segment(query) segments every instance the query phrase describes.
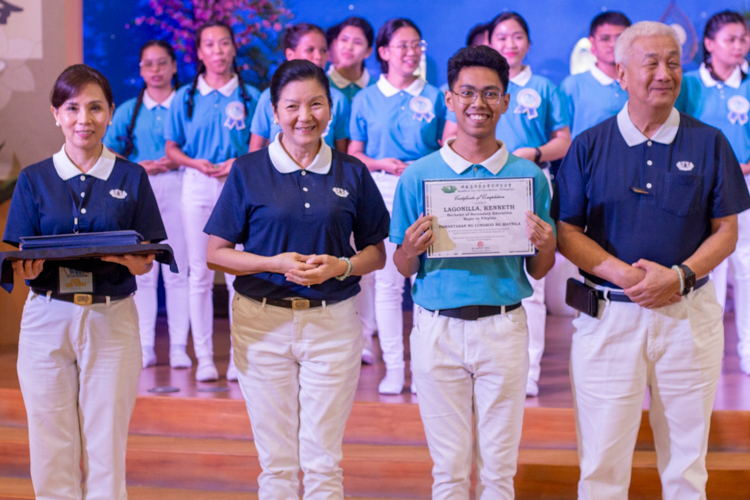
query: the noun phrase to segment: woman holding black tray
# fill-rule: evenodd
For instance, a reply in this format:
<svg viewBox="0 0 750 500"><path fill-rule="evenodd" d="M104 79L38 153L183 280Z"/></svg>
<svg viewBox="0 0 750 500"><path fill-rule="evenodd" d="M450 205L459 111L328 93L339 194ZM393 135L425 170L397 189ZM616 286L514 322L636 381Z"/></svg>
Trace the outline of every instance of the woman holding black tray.
<svg viewBox="0 0 750 500"><path fill-rule="evenodd" d="M26 279L31 288L22 316L18 353L18 375L28 418L31 473L36 499L125 499L125 454L129 421L135 404L137 383L141 368L141 352L137 313L132 296L136 289L135 277L151 270L154 254L113 256L78 261L25 260L12 263L16 276ZM103 74L83 64L68 67L58 78L51 93L52 113L66 140L62 149L50 158L22 170L11 203L3 241L18 246L21 237L126 230L138 231L147 243L167 239L146 171L140 166L118 158L101 143L114 109L111 89Z"/></svg>
<svg viewBox="0 0 750 500"><path fill-rule="evenodd" d="M234 282L232 337L240 387L245 398L262 471L259 478L259 500L299 499L299 469L304 471L305 498L343 499L341 460L344 427L353 404L361 363L362 339L356 299L360 276L385 266L384 238L388 235L389 215L375 184L363 162L329 147L321 137L330 119L332 102L329 82L323 70L306 59L283 62L272 78L270 93L274 116L282 131L268 147L237 158L205 229L209 237L207 256L209 267L239 276ZM360 253L356 253L350 242L351 234ZM244 251L235 250L235 244L244 244Z"/></svg>

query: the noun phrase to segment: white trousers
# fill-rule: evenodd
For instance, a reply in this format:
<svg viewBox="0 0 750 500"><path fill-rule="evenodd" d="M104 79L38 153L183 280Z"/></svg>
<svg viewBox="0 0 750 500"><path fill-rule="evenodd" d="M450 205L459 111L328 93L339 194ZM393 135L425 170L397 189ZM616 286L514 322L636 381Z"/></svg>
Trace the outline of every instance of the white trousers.
<svg viewBox="0 0 750 500"><path fill-rule="evenodd" d="M528 378L538 383L540 375L540 365L544 350L545 344L545 337L547 308L545 302L545 288L546 278L536 280L527 273L525 273L533 289L532 296L522 300L522 305L526 311L529 336L529 371ZM543 170L548 182L551 191L552 189L551 178L548 167Z"/></svg>
<svg viewBox="0 0 750 500"><path fill-rule="evenodd" d="M299 500L299 470L304 472L304 498L312 500L343 500L342 471L338 464L342 458L342 444L345 425L352 408L361 366L362 336L357 310L357 299L353 298L328 306L305 310L295 310L265 305L236 293L233 301L234 319L232 326L235 364L238 370L240 386L245 399L262 470L259 480L259 500Z"/></svg>
<svg viewBox="0 0 750 500"><path fill-rule="evenodd" d="M364 289L363 298L374 295L375 302L374 307L379 341L383 355L383 359L387 369L400 369L404 368L403 310L404 277L399 273L393 260L397 245L386 239L384 243L387 256L385 267L373 273L375 280L365 280L359 285ZM388 211L392 215L394 196L399 177L382 171L378 171L371 174L380 191ZM374 285L374 294L364 288Z"/></svg>
<svg viewBox="0 0 750 500"><path fill-rule="evenodd" d="M159 209L168 237L163 243L171 245L180 273L172 273L167 265L155 263L151 271L143 275L136 276L138 290L134 297L139 316L139 327L142 347L153 347L155 342L155 327L158 310L157 290L159 273L161 269L165 288L170 344L186 346L190 326L187 246L183 229L181 209L182 173L179 169L148 177L157 201Z"/></svg>
<svg viewBox="0 0 750 500"><path fill-rule="evenodd" d="M472 321L448 318L418 307L410 339L413 378L416 382L420 411L433 464L432 498L439 500L469 499L472 458L476 459L478 475L475 498L482 500L514 498L513 478L516 471L525 400L525 392L528 367L528 341L525 310L521 308L503 314ZM472 446L473 435L476 435L476 447Z"/></svg>
<svg viewBox="0 0 750 500"><path fill-rule="evenodd" d="M38 500L119 500L127 498L125 483L125 461L129 421L135 404L138 380L141 369L141 350L138 331L138 317L133 299L129 298L110 303L81 306L36 295L31 291L24 307L19 343L17 369L28 420L32 483ZM84 484L80 467L83 458Z"/></svg>
<svg viewBox="0 0 750 500"><path fill-rule="evenodd" d="M546 277L539 280L533 279L527 272L527 277L533 289L533 295L522 300L522 304L527 316L527 323L529 335L529 369L528 378L538 383L540 376L540 365L544 350L545 344L546 319L547 311L545 300L545 289Z"/></svg>
<svg viewBox="0 0 750 500"><path fill-rule="evenodd" d="M189 273L189 316L196 357L199 359L213 356L213 289L215 273L207 268L207 248L209 236L203 230L222 191L224 180L209 177L191 168L186 168L184 173L182 195L182 213L187 249ZM234 294L233 284L235 277L225 273L225 279L229 294L229 302L231 305Z"/></svg>
<svg viewBox="0 0 750 500"><path fill-rule="evenodd" d="M734 283L735 322L738 339L738 344L737 348L740 358L750 360L750 209L738 214L738 240L735 251L718 266L714 270L712 274L712 280L715 284L717 299L722 309L726 306L727 277L730 265L733 271Z"/></svg>
<svg viewBox="0 0 750 500"><path fill-rule="evenodd" d="M654 439L664 500L704 500L707 475L705 463L711 412L720 375L723 350L722 310L716 301L713 284L710 282L675 304L654 310L645 309L636 304L599 301L600 317L594 318L581 314L574 322L571 357L571 374L574 396L581 473L577 498L589 500L627 500L631 474L632 457L638 433L646 388L650 389L651 401L649 417Z"/></svg>

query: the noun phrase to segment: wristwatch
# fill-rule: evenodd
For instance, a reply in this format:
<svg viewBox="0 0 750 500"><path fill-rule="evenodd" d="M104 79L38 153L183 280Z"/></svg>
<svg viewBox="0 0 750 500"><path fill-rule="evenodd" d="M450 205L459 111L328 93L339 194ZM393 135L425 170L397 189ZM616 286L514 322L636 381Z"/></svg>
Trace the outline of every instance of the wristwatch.
<svg viewBox="0 0 750 500"><path fill-rule="evenodd" d="M335 277L336 279L340 281L344 281L346 279L350 276L353 269L353 264L349 258L345 257L339 257L339 259L347 263L347 268L344 274Z"/></svg>
<svg viewBox="0 0 750 500"><path fill-rule="evenodd" d="M684 290L682 295L686 295L692 290L696 283L696 276L694 272L687 266L683 264L678 266L682 271L684 275Z"/></svg>
<svg viewBox="0 0 750 500"><path fill-rule="evenodd" d="M534 161L537 165L541 162L540 161L542 154L541 150L537 147L535 147L536 153L534 160Z"/></svg>

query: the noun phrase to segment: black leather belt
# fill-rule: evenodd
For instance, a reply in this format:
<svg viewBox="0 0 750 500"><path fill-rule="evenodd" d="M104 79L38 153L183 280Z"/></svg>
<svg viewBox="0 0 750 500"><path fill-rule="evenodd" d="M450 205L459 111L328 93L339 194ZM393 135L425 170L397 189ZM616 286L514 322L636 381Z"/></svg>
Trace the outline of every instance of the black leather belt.
<svg viewBox="0 0 750 500"><path fill-rule="evenodd" d="M325 305L332 305L341 301L337 300L330 300L322 301L299 298L287 299L272 299L260 297L247 297L250 299L259 302L264 302L269 305L297 310L304 310L318 307L322 307L325 301Z"/></svg>
<svg viewBox="0 0 750 500"><path fill-rule="evenodd" d="M506 312L510 312L522 306L520 302L515 304L506 306L468 306L450 309L441 309L438 313L439 315L462 320L475 321L481 318L502 314L504 307Z"/></svg>
<svg viewBox="0 0 750 500"><path fill-rule="evenodd" d="M106 303L108 298L110 302L121 300L130 297L130 295L116 296L95 295L78 293L66 294L62 294L52 291L52 293L48 290L36 288L32 288L32 292L41 296L48 296L53 299L73 303L80 306L95 304Z"/></svg>
<svg viewBox="0 0 750 500"><path fill-rule="evenodd" d="M627 295L622 292L616 292L612 291L608 292L597 289L597 296L599 300L609 300L613 302L633 302ZM695 291L703 286L709 281L709 277L706 276L697 280L695 285L691 291Z"/></svg>

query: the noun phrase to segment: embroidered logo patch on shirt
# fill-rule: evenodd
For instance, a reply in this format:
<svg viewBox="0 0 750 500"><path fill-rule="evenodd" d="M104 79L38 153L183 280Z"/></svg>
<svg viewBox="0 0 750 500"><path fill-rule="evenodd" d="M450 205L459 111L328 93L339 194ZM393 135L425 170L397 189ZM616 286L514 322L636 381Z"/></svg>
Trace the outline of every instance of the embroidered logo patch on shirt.
<svg viewBox="0 0 750 500"><path fill-rule="evenodd" d="M244 122L245 114L245 108L243 103L239 101L232 101L226 106L225 111L227 118L223 125L230 130L234 128L238 130L243 130L246 126Z"/></svg>
<svg viewBox="0 0 750 500"><path fill-rule="evenodd" d="M124 191L117 189L112 189L114 190L110 190L109 194L114 198L119 199L124 199L127 197L128 193Z"/></svg>
<svg viewBox="0 0 750 500"><path fill-rule="evenodd" d="M333 191L334 193L340 197L347 197L349 194L350 193L346 190L341 188L335 187L334 186Z"/></svg>
<svg viewBox="0 0 750 500"><path fill-rule="evenodd" d="M692 162L688 161L678 161L676 164L677 168L682 171L690 171L694 169L694 165Z"/></svg>

